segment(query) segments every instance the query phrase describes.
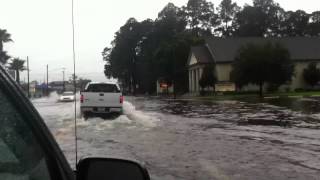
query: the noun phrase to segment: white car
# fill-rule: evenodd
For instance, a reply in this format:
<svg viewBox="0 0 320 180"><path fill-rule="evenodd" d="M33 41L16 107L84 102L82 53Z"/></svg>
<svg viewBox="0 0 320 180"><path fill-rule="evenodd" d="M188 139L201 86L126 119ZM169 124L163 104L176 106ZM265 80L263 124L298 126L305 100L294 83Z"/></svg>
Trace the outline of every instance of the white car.
<svg viewBox="0 0 320 180"><path fill-rule="evenodd" d="M71 91L67 91L65 92L59 97L59 101L62 102L71 102L75 100L75 94Z"/></svg>
<svg viewBox="0 0 320 180"><path fill-rule="evenodd" d="M108 113L116 113L121 114L122 112L122 107L124 98L118 85L119 84L113 83L93 83L93 82L88 84L83 92L81 92L80 101L81 105L80 103L81 112L84 117L89 113L93 114Z"/></svg>

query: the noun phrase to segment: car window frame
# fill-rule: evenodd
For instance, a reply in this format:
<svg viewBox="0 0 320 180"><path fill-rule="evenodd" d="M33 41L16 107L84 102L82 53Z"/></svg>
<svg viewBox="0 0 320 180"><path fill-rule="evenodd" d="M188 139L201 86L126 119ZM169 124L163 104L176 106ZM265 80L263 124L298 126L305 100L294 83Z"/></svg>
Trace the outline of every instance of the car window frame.
<svg viewBox="0 0 320 180"><path fill-rule="evenodd" d="M53 180L57 179L66 180L75 180L75 175L63 153L51 132L45 123L41 116L27 97L23 92L22 88L18 85L8 73L2 65L0 65L0 88L5 95L12 104L17 110L23 118L30 129L34 135L37 141L44 152L48 165L48 169Z"/></svg>

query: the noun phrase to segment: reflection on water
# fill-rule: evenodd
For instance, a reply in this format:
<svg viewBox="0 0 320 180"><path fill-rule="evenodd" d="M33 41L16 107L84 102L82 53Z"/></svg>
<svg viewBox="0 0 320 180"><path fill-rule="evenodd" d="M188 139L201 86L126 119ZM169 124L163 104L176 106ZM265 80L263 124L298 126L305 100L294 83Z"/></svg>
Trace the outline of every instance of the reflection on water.
<svg viewBox="0 0 320 180"><path fill-rule="evenodd" d="M294 179L317 179L319 175L320 160L318 155L320 146L319 131L319 125L320 113L311 112L307 113L296 111L289 108L293 102L286 106L280 106L275 103L254 101L203 101L161 100L157 98L139 98L127 97L124 106L124 114L113 120L92 117L86 121L78 116L77 122L78 128L78 151L79 157L108 157L129 159L144 162L151 173L152 179L179 179L183 180L206 179L213 179L219 175L217 179L228 179L219 172L222 172L233 179L271 179L289 179L288 175ZM56 103L56 97L52 97L35 100L33 102L45 120L72 166L75 164L74 121L74 103ZM292 128L275 126L249 126L238 122L245 120L249 121L270 123L270 121L284 122L289 121ZM315 103L319 99L296 99L308 105ZM243 178L233 175L240 174Z"/></svg>
<svg viewBox="0 0 320 180"><path fill-rule="evenodd" d="M265 99L261 101L258 99L247 99L243 101L189 101L185 100L171 101L167 101L166 105L161 107L161 111L172 114L179 115L190 118L203 118L212 119L225 122L234 123L241 125L254 125L275 126L290 127L294 126L296 127L318 129L320 128L320 124L319 117L320 109L318 108L320 104L320 98L278 98L276 99Z"/></svg>
<svg viewBox="0 0 320 180"><path fill-rule="evenodd" d="M300 111L304 113L307 113L311 114L316 113L320 113L320 98L313 97L315 98L285 98L269 99L265 99L264 102L274 105L282 107L285 107L295 111Z"/></svg>

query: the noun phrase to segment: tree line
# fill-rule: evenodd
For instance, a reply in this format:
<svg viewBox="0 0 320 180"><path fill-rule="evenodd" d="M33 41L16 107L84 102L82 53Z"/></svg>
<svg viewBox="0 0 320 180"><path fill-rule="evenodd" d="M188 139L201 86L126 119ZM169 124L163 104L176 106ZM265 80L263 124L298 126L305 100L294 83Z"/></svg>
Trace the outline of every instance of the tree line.
<svg viewBox="0 0 320 180"><path fill-rule="evenodd" d="M149 19L139 22L134 18L130 18L115 34L114 40L111 42L111 46L106 47L103 51L103 59L106 63L105 68L105 76L118 78L129 91L144 93L154 93L156 90L156 84L157 80L163 81L169 84L175 84L175 93L182 93L188 91L188 74L186 65L189 54L190 47L199 44L203 44L205 36L230 37L247 37L251 36L260 37L284 37L305 36L314 37L320 35L320 10L309 14L303 10L291 11L286 11L276 2L272 0L253 0L253 5L245 5L241 7L231 0L223 0L217 7L209 1L205 0L189 0L185 6L178 7L171 3L167 4L158 14L158 16L155 20Z"/></svg>
<svg viewBox="0 0 320 180"><path fill-rule="evenodd" d="M7 67L10 69L15 71L16 75L16 80L19 85L20 83L20 71L22 71L26 70L25 65L24 67L25 61L25 60L18 58L13 58L5 51L4 50L4 44L6 43L13 42L13 40L11 38L11 34L7 32L8 31L4 29L0 29L0 64L4 65L8 65Z"/></svg>

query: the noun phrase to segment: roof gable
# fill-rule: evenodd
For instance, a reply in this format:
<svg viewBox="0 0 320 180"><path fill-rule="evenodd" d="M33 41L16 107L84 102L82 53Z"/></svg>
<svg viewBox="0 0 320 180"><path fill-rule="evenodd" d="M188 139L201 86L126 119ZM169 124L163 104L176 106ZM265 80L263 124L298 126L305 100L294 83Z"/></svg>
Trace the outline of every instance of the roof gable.
<svg viewBox="0 0 320 180"><path fill-rule="evenodd" d="M191 52L190 60L188 65L191 66L197 64L198 62L194 54L192 53Z"/></svg>
<svg viewBox="0 0 320 180"><path fill-rule="evenodd" d="M190 55L189 56L188 65L190 66L200 64L204 64L213 63L214 61L212 56L207 46L194 46L196 47L191 47Z"/></svg>

